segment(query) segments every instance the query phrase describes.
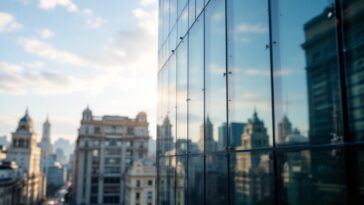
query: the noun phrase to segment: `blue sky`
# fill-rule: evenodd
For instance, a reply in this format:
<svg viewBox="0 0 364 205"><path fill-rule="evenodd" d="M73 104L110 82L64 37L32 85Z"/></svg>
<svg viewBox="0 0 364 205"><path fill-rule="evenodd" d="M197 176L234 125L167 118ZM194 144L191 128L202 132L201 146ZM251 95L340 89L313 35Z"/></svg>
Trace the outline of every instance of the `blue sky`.
<svg viewBox="0 0 364 205"><path fill-rule="evenodd" d="M156 52L157 34L157 0L110 0L106 1L94 0L8 0L1 2L0 17L0 135L7 135L9 140L11 132L15 130L18 121L27 107L35 124L37 134L40 139L42 124L48 114L52 124L52 142L60 137L72 140L76 139L82 111L89 105L95 115L124 115L133 117L141 110L148 113L150 123L150 133L155 139L157 56Z"/></svg>

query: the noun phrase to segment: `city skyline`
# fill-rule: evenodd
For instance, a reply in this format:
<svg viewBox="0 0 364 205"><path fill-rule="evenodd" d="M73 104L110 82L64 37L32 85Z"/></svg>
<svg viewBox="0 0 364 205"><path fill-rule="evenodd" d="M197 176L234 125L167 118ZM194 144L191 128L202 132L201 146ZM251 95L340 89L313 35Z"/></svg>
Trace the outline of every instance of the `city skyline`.
<svg viewBox="0 0 364 205"><path fill-rule="evenodd" d="M155 133L156 93L156 80L157 4L157 0L123 1L115 0L106 5L99 1L45 0L32 1L26 0L3 1L0 11L0 43L4 46L0 47L0 76L2 83L0 87L0 100L3 104L0 108L0 135L6 135L8 140L17 120L24 112L27 106L34 120L36 130L39 136L42 130L42 124L48 114L53 124L53 141L61 137L74 141L76 139L79 120L82 110L88 105L100 115L105 114L132 115L141 110L147 112L150 118L151 126L151 133ZM130 87L134 87L133 92L129 92Z"/></svg>

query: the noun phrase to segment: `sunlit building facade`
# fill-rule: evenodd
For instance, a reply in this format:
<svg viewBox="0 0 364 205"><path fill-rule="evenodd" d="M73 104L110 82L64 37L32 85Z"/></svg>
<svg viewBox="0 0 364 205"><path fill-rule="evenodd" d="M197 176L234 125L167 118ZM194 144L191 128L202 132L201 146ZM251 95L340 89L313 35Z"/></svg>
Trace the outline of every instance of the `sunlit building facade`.
<svg viewBox="0 0 364 205"><path fill-rule="evenodd" d="M21 172L25 178L25 186L19 198L16 199L16 203L19 203L27 205L32 205L37 204L44 199L45 195L44 195L46 188L44 183L46 179L44 174L41 169L41 165L40 161L41 157L41 151L37 144L37 135L35 131L33 121L28 112L27 109L25 114L19 121L16 130L12 133L11 144L8 150L6 160L15 162Z"/></svg>
<svg viewBox="0 0 364 205"><path fill-rule="evenodd" d="M86 204L125 204L125 179L127 170L131 167L133 162L147 157L148 149L149 134L147 116L145 112L139 112L134 119L124 116L103 116L101 117L93 115L91 110L88 108L83 111L74 155L75 157L73 164L73 204L79 205Z"/></svg>
<svg viewBox="0 0 364 205"><path fill-rule="evenodd" d="M158 88L157 149L157 205L281 204L364 204L364 0L310 0L306 1L276 0L159 0Z"/></svg>

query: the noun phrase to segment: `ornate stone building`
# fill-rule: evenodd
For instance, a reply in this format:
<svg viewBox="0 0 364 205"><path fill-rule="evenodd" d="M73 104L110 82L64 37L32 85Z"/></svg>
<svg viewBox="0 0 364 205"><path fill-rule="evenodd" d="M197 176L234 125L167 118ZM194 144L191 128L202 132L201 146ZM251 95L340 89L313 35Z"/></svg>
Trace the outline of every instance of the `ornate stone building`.
<svg viewBox="0 0 364 205"><path fill-rule="evenodd" d="M13 161L17 163L20 169L25 175L25 187L19 202L28 205L37 204L44 196L45 191L44 182L45 178L41 170L40 165L40 158L41 153L40 149L37 144L37 136L34 130L33 126L33 122L27 110L24 116L20 120L17 127L16 131L12 133L12 138L11 145L8 151L7 158L8 161Z"/></svg>
<svg viewBox="0 0 364 205"><path fill-rule="evenodd" d="M133 161L147 157L149 135L147 117L146 113L140 111L134 119L123 116L105 116L101 117L93 116L91 110L88 108L83 111L78 137L76 143L74 169L74 204L123 204L125 193L125 175L128 167L132 165Z"/></svg>
<svg viewBox="0 0 364 205"><path fill-rule="evenodd" d="M125 205L132 205L136 204L145 205L155 205L155 200L156 192L155 194L156 171L156 167L154 162L155 160L152 161L148 159L140 160L134 162L132 167L127 171L125 187L126 187L125 196Z"/></svg>

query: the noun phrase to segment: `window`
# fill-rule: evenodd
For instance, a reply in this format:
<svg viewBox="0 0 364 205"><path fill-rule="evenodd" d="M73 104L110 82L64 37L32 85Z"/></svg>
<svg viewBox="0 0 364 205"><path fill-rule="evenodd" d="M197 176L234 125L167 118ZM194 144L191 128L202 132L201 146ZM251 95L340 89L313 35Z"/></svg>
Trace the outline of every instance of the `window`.
<svg viewBox="0 0 364 205"><path fill-rule="evenodd" d="M139 187L141 186L141 184L140 180L137 180L136 182L136 186Z"/></svg>
<svg viewBox="0 0 364 205"><path fill-rule="evenodd" d="M147 194L147 198L148 200L152 200L153 198L153 192L152 191L148 191Z"/></svg>
<svg viewBox="0 0 364 205"><path fill-rule="evenodd" d="M206 7L205 14L205 87L206 91L205 98L205 147L206 151L213 152L225 150L221 143L216 143L219 141L218 130L218 126L222 125L227 122L226 105L226 89L221 89L226 87L226 36L225 32L220 32L225 29L225 1L216 0L212 0L210 4ZM216 107L220 107L219 111L216 111ZM227 139L221 139L222 142Z"/></svg>
<svg viewBox="0 0 364 205"><path fill-rule="evenodd" d="M135 196L136 200L139 200L140 198L140 193L138 192L137 191Z"/></svg>
<svg viewBox="0 0 364 205"><path fill-rule="evenodd" d="M153 185L153 180L148 180L148 185L151 186Z"/></svg>

